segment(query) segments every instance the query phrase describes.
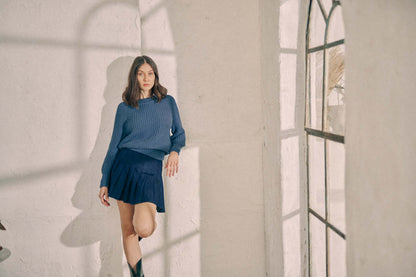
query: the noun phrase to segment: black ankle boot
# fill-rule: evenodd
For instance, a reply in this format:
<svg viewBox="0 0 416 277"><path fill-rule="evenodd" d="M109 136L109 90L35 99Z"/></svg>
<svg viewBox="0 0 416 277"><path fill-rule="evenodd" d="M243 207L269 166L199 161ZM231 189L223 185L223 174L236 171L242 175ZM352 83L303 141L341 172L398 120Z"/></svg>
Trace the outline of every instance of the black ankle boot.
<svg viewBox="0 0 416 277"><path fill-rule="evenodd" d="M136 265L135 268L136 269L134 272L133 268L130 266L129 262L128 264L130 271L130 276L133 277L145 277L143 273L142 264L142 259L140 259ZM136 270L136 273L135 272Z"/></svg>

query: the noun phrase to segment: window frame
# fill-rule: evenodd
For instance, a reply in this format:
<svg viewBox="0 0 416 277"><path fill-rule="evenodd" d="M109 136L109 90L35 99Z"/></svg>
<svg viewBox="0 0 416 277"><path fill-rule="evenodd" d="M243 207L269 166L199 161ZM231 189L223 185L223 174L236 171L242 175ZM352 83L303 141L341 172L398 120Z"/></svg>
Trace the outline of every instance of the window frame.
<svg viewBox="0 0 416 277"><path fill-rule="evenodd" d="M345 45L345 39L342 39L327 43L328 37L328 28L330 24L331 15L338 6L342 8L340 0L332 0L332 5L328 15L326 12L320 0L309 0L306 34L305 65L306 65L305 76L305 100L304 129L306 133L306 168L307 172L306 176L307 188L307 219L308 233L307 237L308 243L308 276L311 276L311 232L310 228L311 224L311 215L325 225L325 252L326 276L329 276L329 234L331 230L346 241L346 234L337 227L330 223L329 215L328 190L328 141L339 143L345 145L345 136L325 131L326 125L325 121L327 117L327 112L325 108L326 104L326 97L325 93L326 89L327 61L327 50L340 45ZM309 167L310 163L309 159L310 153L310 136L317 137L323 139L324 174L325 206L325 218L311 208L310 201L310 171ZM309 127L308 120L310 117L311 110L310 106L311 102L310 92L309 63L309 54L313 53L318 51L323 51L322 88L322 121L321 130L316 129ZM312 6L317 4L325 22L325 30L323 44L309 49L310 37L310 26Z"/></svg>

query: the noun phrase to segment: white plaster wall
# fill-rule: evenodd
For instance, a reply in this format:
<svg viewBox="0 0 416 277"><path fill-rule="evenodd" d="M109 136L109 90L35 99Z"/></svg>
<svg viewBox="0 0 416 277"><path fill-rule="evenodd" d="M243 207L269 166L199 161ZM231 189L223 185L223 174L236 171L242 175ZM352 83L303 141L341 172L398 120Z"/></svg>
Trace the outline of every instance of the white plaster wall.
<svg viewBox="0 0 416 277"><path fill-rule="evenodd" d="M276 43L279 37L278 28L279 20L278 16L279 5L278 1L261 1L260 7L261 17L261 45L262 57L261 55L262 92L264 116L263 122L265 135L263 147L263 182L264 188L265 242L266 270L266 276L282 276L284 271L283 264L283 259L282 218L281 192L280 182L281 174L280 166L281 166L280 154L279 131L280 130L278 89L280 80L278 67L279 53Z"/></svg>
<svg viewBox="0 0 416 277"><path fill-rule="evenodd" d="M201 271L203 276L265 276L262 164L262 111L260 73L260 62L259 5L257 1L210 1L199 1L183 0L176 1L168 6L176 48L178 76L178 89L181 102L181 111L187 128L188 146L199 148L201 219Z"/></svg>
<svg viewBox="0 0 416 277"><path fill-rule="evenodd" d="M4 162L1 167L0 204L1 217L8 230L0 234L1 244L11 251L11 256L0 265L0 276L96 276L101 275L120 276L123 268L118 223L117 209L102 209L97 202L98 182L100 178L99 168L107 146L116 104L119 100L118 92L124 85L123 79L132 59L124 57L138 53L140 37L135 21L139 9L134 2L64 1L2 1L1 6L0 44L2 65L1 100L1 145L0 152Z"/></svg>
<svg viewBox="0 0 416 277"><path fill-rule="evenodd" d="M416 188L416 129L414 128L416 120L416 88L415 75L416 77L414 50L416 46L414 31L416 27L416 2L411 0L399 1L373 0L369 1L344 1L346 28L346 88L347 94L346 159L347 270L349 276L416 276L416 206L415 202Z"/></svg>
<svg viewBox="0 0 416 277"><path fill-rule="evenodd" d="M262 1L262 75L265 141L263 149L263 167L265 204L266 262L266 268L267 276L307 276L307 229L305 147L304 120L304 75L305 35L307 12L307 2L298 0L286 1Z"/></svg>
<svg viewBox="0 0 416 277"><path fill-rule="evenodd" d="M248 1L242 6L240 1L134 1L58 1L37 1L4 1L0 2L1 94L1 140L0 153L4 161L0 170L0 218L8 230L0 234L1 245L9 249L12 255L0 265L0 276L118 276L127 275L127 268L121 246L118 213L115 203L108 209L100 206L97 196L101 165L109 143L115 111L133 57L141 53L154 57L159 66L162 81L177 99L188 138L188 145L181 154L181 175L166 181L167 214L158 216L158 229L153 238L143 242L145 273L151 276L261 276L265 275L262 158L262 106L261 102L259 12L258 1Z"/></svg>

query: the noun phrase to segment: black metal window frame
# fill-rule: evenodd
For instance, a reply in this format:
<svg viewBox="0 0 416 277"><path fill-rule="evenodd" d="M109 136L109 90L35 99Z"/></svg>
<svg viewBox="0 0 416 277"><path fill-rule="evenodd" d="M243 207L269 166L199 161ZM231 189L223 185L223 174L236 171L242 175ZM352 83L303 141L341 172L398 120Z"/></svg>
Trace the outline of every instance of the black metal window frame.
<svg viewBox="0 0 416 277"><path fill-rule="evenodd" d="M305 126L307 151L306 152L307 184L308 234L308 268L309 276L311 276L311 269L310 220L310 216L313 216L325 225L325 244L326 266L326 276L329 276L329 230L331 230L345 240L346 236L345 233L340 230L329 222L328 217L328 181L327 170L328 166L327 155L327 141L331 141L344 144L344 136L324 131L325 129L325 120L326 116L325 111L325 89L326 83L325 79L326 73L326 50L336 46L344 44L344 39L338 40L327 44L328 28L330 19L333 12L337 6L341 6L340 0L332 0L332 6L328 15L325 10L320 1L316 0L310 0L308 14L306 36L306 64L306 83L305 92L305 118L304 122ZM310 207L309 164L309 136L318 137L324 140L324 174L325 204L325 219ZM310 112L311 108L306 108L310 103L311 99L309 93L310 94L308 72L309 74L309 64L308 57L310 53L312 53L323 50L323 67L322 100L322 130L313 129L308 127L308 118L306 111ZM313 2L317 3L325 21L324 45L314 47L309 49L310 21Z"/></svg>

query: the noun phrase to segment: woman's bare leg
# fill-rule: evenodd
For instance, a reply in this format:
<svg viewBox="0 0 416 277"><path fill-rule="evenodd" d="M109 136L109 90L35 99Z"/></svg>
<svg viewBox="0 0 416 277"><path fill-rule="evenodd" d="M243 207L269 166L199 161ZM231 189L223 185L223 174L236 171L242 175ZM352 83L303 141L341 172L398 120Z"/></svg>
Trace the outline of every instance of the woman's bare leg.
<svg viewBox="0 0 416 277"><path fill-rule="evenodd" d="M126 203L121 201L117 201L119 209L121 225L123 242L123 246L127 261L129 264L134 266L142 257L141 251L138 240L138 236L134 230L133 224L134 210L134 205Z"/></svg>
<svg viewBox="0 0 416 277"><path fill-rule="evenodd" d="M135 232L141 237L144 238L151 236L155 230L157 225L155 220L156 210L156 205L149 202L137 204L134 207L134 211L133 224Z"/></svg>
<svg viewBox="0 0 416 277"><path fill-rule="evenodd" d="M133 269L142 256L142 255L138 239L138 236L143 237L149 237L153 233L156 228L155 216L156 212L156 205L148 202L134 205L126 203L122 201L117 201L119 209L122 232L123 240L123 246L127 261Z"/></svg>

